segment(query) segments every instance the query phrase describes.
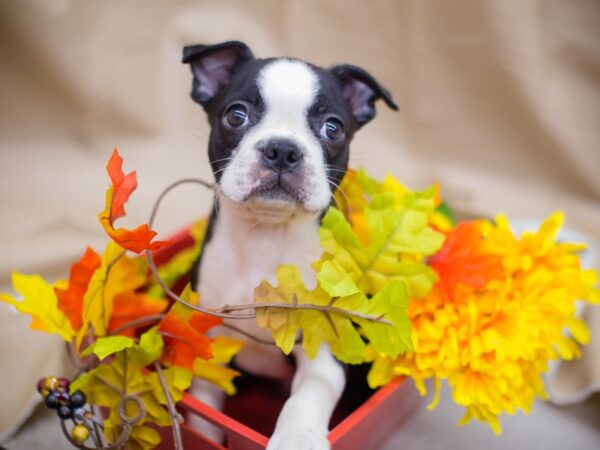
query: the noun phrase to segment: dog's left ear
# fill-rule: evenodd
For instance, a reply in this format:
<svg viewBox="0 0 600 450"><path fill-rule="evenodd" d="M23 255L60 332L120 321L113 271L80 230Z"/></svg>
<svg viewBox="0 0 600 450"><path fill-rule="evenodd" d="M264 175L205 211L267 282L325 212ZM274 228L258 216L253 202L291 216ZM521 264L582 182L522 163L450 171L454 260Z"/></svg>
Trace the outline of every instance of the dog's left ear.
<svg viewBox="0 0 600 450"><path fill-rule="evenodd" d="M382 86L367 72L363 69L359 67L351 65L338 65L329 69L332 74L338 79L341 85L344 98L348 101L351 107L353 115L359 127L373 119L376 113L375 106L375 102L380 99L384 100L387 106L392 109L397 111L399 109L392 98L390 93Z"/></svg>
<svg viewBox="0 0 600 450"><path fill-rule="evenodd" d="M197 45L184 47L182 62L190 65L194 77L191 96L197 102L206 110L217 93L229 83L235 70L241 63L254 58L252 52L244 43L237 41L229 41L214 45Z"/></svg>

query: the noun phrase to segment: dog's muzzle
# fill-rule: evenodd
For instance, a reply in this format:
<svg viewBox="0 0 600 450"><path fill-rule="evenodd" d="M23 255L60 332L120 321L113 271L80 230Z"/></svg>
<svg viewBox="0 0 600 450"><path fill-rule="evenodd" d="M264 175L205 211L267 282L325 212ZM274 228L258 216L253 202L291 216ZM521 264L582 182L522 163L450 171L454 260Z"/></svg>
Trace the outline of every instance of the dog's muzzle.
<svg viewBox="0 0 600 450"><path fill-rule="evenodd" d="M303 152L297 143L289 139L275 138L257 147L261 155L256 174L258 182L246 198L260 198L264 201L278 201L285 200L301 204L304 199L303 187L305 182L302 165Z"/></svg>

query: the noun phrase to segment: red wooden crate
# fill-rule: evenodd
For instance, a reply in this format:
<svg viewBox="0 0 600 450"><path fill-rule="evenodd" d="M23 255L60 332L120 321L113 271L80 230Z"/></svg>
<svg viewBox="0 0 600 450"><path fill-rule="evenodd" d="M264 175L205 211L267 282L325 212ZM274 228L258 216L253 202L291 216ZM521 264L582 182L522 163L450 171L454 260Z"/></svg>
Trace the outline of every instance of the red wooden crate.
<svg viewBox="0 0 600 450"><path fill-rule="evenodd" d="M184 416L197 415L223 430L226 444L220 444L210 440L185 423L180 426L185 449L204 450L264 450L279 413L289 393L289 383L256 378L245 374L239 379L238 394L227 399L223 412L215 410L189 394L185 394L178 407ZM366 385L366 367L359 367L349 369L347 386L332 418L329 439L333 450L375 450L380 448L393 432L399 428L421 401L413 385L401 377L376 391L370 391ZM156 252L153 257L158 265L167 261L177 252L192 245L193 241L187 230L183 230L171 238L171 245ZM171 429L161 427L162 442L158 449L169 450L173 447Z"/></svg>

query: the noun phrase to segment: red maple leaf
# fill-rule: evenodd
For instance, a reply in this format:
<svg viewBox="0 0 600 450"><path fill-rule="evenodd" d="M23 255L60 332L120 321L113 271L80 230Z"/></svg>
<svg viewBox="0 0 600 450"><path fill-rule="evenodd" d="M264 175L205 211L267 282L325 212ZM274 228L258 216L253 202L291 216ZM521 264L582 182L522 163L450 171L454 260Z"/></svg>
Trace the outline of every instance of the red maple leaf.
<svg viewBox="0 0 600 450"><path fill-rule="evenodd" d="M131 292L129 293L122 293L115 296L113 303L113 309L108 328L108 332L112 333L116 330L125 325L144 318L162 313L168 306L169 302L165 299L148 297L148 296ZM136 329L142 326L150 325L153 323L140 321L140 325L129 327L118 334L133 337Z"/></svg>
<svg viewBox="0 0 600 450"><path fill-rule="evenodd" d="M222 319L195 311L177 304L175 304L159 325L159 331L162 335L166 344L162 360L164 364L183 367L192 370L194 359L199 358L206 360L212 358L211 339L205 334L209 329L222 323Z"/></svg>
<svg viewBox="0 0 600 450"><path fill-rule="evenodd" d="M62 289L55 287L55 291L58 301L58 308L62 310L67 316L74 330L78 330L82 324L83 298L87 290L90 281L95 270L101 266L101 257L91 247L87 247L85 252L81 259L71 266L69 282L67 289Z"/></svg>

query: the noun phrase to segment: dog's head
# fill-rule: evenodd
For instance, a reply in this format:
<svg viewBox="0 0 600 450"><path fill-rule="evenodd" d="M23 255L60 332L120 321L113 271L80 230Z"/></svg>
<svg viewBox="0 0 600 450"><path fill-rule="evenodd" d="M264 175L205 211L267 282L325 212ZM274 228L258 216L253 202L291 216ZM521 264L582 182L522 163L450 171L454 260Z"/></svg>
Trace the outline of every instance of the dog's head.
<svg viewBox="0 0 600 450"><path fill-rule="evenodd" d="M211 130L209 146L209 159L221 193L233 202L246 205L255 213L257 220L274 221L284 220L292 213L304 211L314 213L322 211L330 204L332 192L346 173L349 155L349 144L356 130L375 117L375 102L381 98L391 109L398 109L387 90L363 69L349 65L340 65L325 69L295 59L285 58L256 59L246 44L234 41L214 45L199 45L184 47L183 62L190 64L193 75L192 98L203 106L208 115Z"/></svg>

